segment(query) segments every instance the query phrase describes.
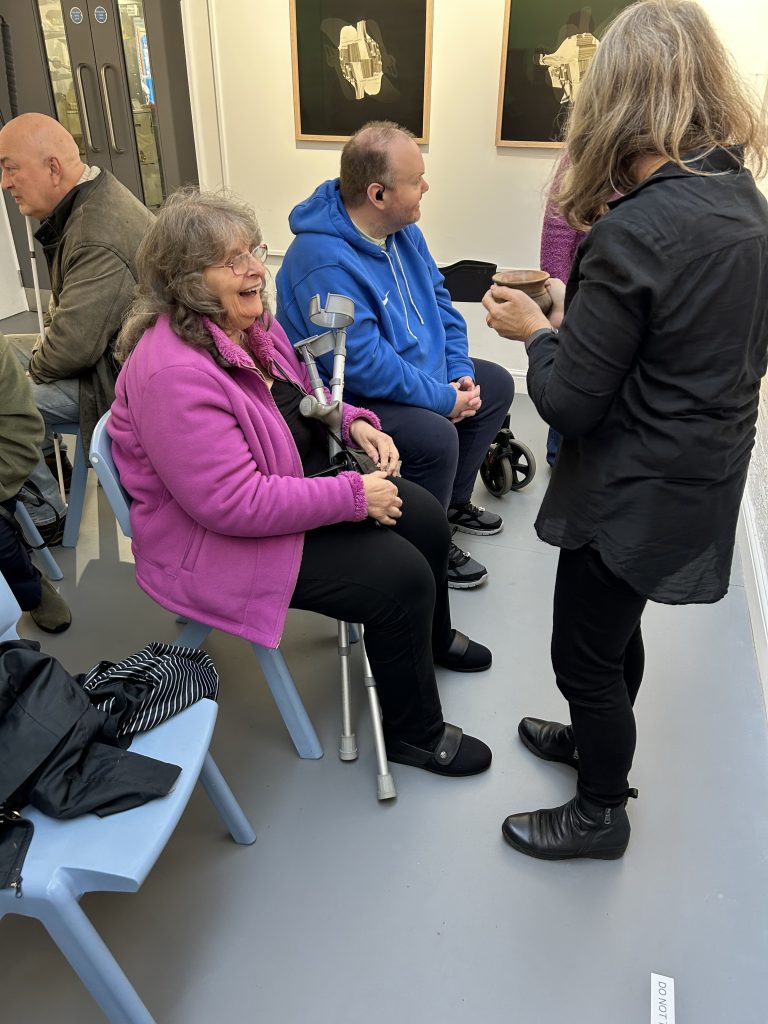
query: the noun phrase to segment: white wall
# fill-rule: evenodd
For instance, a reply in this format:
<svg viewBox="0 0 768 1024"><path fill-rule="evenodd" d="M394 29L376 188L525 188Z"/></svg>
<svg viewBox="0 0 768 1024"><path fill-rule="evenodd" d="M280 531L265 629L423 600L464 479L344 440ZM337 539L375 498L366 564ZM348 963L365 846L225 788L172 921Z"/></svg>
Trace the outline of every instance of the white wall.
<svg viewBox="0 0 768 1024"><path fill-rule="evenodd" d="M6 210L4 199L0 196L0 257L0 319L4 318L28 309L25 293L21 285L18 269L18 263Z"/></svg>
<svg viewBox="0 0 768 1024"><path fill-rule="evenodd" d="M557 150L495 148L494 138L505 0L476 0L472 7L475 30L468 32L467 5L459 0L434 0L434 21L430 145L423 148L431 190L423 202L422 224L437 262L451 262L462 257L487 258L505 265L537 265L543 193ZM183 0L203 181L210 188L223 182L255 205L270 247L279 253L291 242L286 216L293 205L308 195L320 181L337 175L341 143L296 143L294 136L289 10L288 0ZM703 0L740 68L762 91L768 70L765 42L768 37L768 5L750 0ZM215 89L211 70L210 39L214 43ZM221 141L223 160L217 158Z"/></svg>
<svg viewBox="0 0 768 1024"><path fill-rule="evenodd" d="M458 0L435 0L432 79L431 144L423 149L431 191L424 199L422 224L437 262L451 262L462 257L485 258L507 265L537 265L542 188L549 175L556 150L496 150L494 140L504 7L504 0L481 0L483 31L467 31L467 7ZM294 133L288 0L261 0L257 3L208 0L218 55L220 115L229 187L255 204L267 240L273 250L285 250L291 239L286 217L291 207L311 193L320 181L337 175L341 143L296 143ZM192 54L193 77L208 77L202 38L208 35L205 0L184 0L189 37L197 48ZM210 103L199 110L206 121L204 150L218 146L213 108ZM220 181L206 156L206 184L213 187Z"/></svg>

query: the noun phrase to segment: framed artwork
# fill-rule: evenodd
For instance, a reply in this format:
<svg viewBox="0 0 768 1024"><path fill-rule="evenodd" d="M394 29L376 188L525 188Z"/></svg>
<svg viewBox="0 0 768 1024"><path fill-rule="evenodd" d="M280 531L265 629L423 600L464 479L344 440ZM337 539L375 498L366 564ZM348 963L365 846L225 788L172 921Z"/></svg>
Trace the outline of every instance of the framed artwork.
<svg viewBox="0 0 768 1024"><path fill-rule="evenodd" d="M432 0L290 0L295 130L297 141L343 141L370 120L392 120L411 130L419 143L428 143L432 32Z"/></svg>
<svg viewBox="0 0 768 1024"><path fill-rule="evenodd" d="M496 134L496 146L531 147L559 147L573 98L608 25L631 0L596 0L578 8L573 0L506 0Z"/></svg>

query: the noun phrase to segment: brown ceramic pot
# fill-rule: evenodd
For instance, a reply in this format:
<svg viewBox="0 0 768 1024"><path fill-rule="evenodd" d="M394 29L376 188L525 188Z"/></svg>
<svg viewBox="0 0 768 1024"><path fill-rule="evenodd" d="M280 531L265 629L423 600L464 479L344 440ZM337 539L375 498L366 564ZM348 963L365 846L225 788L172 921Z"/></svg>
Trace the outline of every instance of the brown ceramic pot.
<svg viewBox="0 0 768 1024"><path fill-rule="evenodd" d="M492 280L497 284L520 290L531 297L542 310L545 315L549 313L552 306L552 300L545 284L550 275L546 272L541 270L499 270L493 276Z"/></svg>

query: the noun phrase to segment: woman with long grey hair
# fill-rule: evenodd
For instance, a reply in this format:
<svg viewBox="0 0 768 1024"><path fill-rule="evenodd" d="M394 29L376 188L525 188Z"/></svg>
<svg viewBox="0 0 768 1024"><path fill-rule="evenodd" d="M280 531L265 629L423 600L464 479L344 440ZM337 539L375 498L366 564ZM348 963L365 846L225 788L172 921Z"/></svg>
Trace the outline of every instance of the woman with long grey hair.
<svg viewBox="0 0 768 1024"><path fill-rule="evenodd" d="M170 196L137 252L138 297L120 337L118 354L124 361L108 428L122 484L133 499L130 510L137 581L155 600L169 609L271 648L279 645L289 605L365 625L367 648L380 696L389 759L451 777L483 772L492 760L488 746L444 721L433 668L436 663L457 671L478 671L491 666L491 651L451 627L447 582L449 532L441 505L424 489L394 477L399 453L372 413L344 404L342 441L363 449L379 468L372 473L329 472L328 434L317 420L303 418L299 404L311 388L307 370L264 303L266 249L252 211L243 203L219 195L190 192Z"/></svg>
<svg viewBox="0 0 768 1024"><path fill-rule="evenodd" d="M691 0L646 0L624 9L605 34L575 102L566 140L572 163L559 191L559 207L573 228L590 230L577 255L566 289L553 281L554 312L549 320L522 294L496 286L484 297L488 323L504 337L524 340L529 354L528 391L543 418L563 435L563 445L535 526L541 539L561 548L556 579L551 654L558 687L570 706L570 724L525 717L517 728L522 742L537 757L570 765L578 771L577 795L563 806L510 815L503 824L503 836L519 851L545 859L622 857L631 834L626 808L636 735L633 708L645 667L640 620L647 600L671 604L718 601L728 586L739 506L754 440L760 380L765 371L768 340L768 207L744 161L763 172L767 143L756 100L747 91L703 10Z"/></svg>

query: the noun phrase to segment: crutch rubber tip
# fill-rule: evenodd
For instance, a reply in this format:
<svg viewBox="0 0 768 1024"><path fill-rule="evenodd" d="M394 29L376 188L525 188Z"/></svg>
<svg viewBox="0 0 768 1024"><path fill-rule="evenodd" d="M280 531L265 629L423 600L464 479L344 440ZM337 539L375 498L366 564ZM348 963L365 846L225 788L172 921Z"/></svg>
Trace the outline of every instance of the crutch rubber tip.
<svg viewBox="0 0 768 1024"><path fill-rule="evenodd" d="M339 757L342 761L349 761L356 760L358 756L358 748L355 733L348 736L342 736L340 740Z"/></svg>
<svg viewBox="0 0 768 1024"><path fill-rule="evenodd" d="M379 801L389 800L395 798L397 794L393 777L391 773L377 775L377 797Z"/></svg>

